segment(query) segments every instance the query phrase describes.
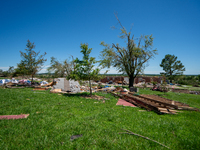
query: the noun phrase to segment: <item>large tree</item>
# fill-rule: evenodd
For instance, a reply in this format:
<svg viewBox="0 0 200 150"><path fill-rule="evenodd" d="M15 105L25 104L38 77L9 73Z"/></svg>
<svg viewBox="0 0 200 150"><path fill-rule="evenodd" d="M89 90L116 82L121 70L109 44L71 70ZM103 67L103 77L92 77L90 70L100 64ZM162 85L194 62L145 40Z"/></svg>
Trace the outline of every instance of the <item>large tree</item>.
<svg viewBox="0 0 200 150"><path fill-rule="evenodd" d="M47 59L44 59L45 54L46 56L46 51L44 54L40 55L39 56L40 52L36 52L33 50L35 47L34 43L31 43L30 40L28 40L26 46L25 52L20 51L20 52L22 59L20 63L18 65L19 69L23 69L22 72L28 74L26 75L31 75L32 80L30 81L33 82L33 78L35 74L41 70L43 65L46 60Z"/></svg>
<svg viewBox="0 0 200 150"><path fill-rule="evenodd" d="M59 62L56 58L52 57L51 58L51 66L47 68L48 72L54 72L54 76L58 77L62 77L66 76L70 74L73 68L73 61L71 61L67 59L63 62Z"/></svg>
<svg viewBox="0 0 200 150"><path fill-rule="evenodd" d="M95 58L89 56L92 50L92 48L88 48L88 44L81 44L80 48L82 49L81 52L83 55L82 61L81 59L80 61L77 57L74 61L74 70L69 74L67 78L70 79L81 80L85 80L89 81L90 91L90 95L92 95L91 82L91 80L96 80L100 78L99 74L100 70L99 68L93 68L95 67L94 64L98 61L95 61Z"/></svg>
<svg viewBox="0 0 200 150"><path fill-rule="evenodd" d="M123 47L118 44L112 44L112 46L101 41L101 45L105 47L101 52L100 59L101 59L100 64L104 67L110 68L111 66L115 67L118 71L127 74L129 77L129 87L132 87L134 83L134 79L138 76L139 73L142 73L149 59L150 59L155 56L156 53L157 55L157 50L153 48L153 39L152 35L141 36L138 38L134 38L134 35L131 34L131 32L132 31L128 32L127 31L118 18L117 15L115 15L121 28L121 34L120 38L126 40L126 47Z"/></svg>
<svg viewBox="0 0 200 150"><path fill-rule="evenodd" d="M166 56L165 54L165 58L163 58L161 63L160 66L161 67L162 67L165 72L164 73L160 73L166 75L170 81L171 83L173 79L173 78L178 75L182 75L183 73L184 70L185 72L185 68L183 64L182 64L180 60L177 60L177 57L174 55L167 54Z"/></svg>

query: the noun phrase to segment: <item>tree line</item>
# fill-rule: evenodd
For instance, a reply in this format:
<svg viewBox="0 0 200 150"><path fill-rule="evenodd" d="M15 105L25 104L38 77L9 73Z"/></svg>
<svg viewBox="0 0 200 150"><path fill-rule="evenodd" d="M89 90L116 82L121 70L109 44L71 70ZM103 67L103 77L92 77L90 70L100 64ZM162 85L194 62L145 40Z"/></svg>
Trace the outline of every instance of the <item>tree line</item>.
<svg viewBox="0 0 200 150"><path fill-rule="evenodd" d="M115 16L121 29L120 38L126 41L126 47L121 46L117 43L108 44L103 41L99 44L104 47L100 54L100 60L96 61L94 57L89 57L92 50L86 43L81 43L80 48L84 58L80 59L71 57L72 61L67 59L63 62L59 62L55 57L51 57L51 62L50 67L47 68L48 72L53 72L56 77L66 77L67 79L84 80L89 80L89 84L91 80L97 80L100 78L99 74L101 69L113 67L123 74L126 74L129 78L129 87L132 87L134 83L134 79L140 74L144 72L145 67L148 65L148 61L153 58L158 54L156 49L153 48L153 41L154 39L152 35L142 35L138 38L135 38L131 31L128 32L122 24L116 14ZM6 76L10 74L17 76L18 75L31 75L32 81L33 83L33 78L42 68L44 64L47 59L45 59L46 51L43 55L38 52L34 51L35 45L28 40L26 46L25 52L20 51L21 58L21 62L17 64L17 68L12 67L11 66L7 72L0 70L0 74ZM173 55L167 54L163 59L160 65L164 70L161 74L165 75L171 82L176 78L181 75L183 75L183 71L185 71L185 68L181 61L176 59L178 58ZM99 64L98 68L94 68L97 62Z"/></svg>

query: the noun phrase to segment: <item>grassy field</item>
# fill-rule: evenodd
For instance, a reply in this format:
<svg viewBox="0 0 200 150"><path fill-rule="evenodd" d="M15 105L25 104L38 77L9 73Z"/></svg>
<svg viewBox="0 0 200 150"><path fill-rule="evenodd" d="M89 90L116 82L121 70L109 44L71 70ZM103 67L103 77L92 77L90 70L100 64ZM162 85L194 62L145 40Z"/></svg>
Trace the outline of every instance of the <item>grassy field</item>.
<svg viewBox="0 0 200 150"><path fill-rule="evenodd" d="M179 88L181 89L185 89L193 91L200 91L200 87L194 87L191 85L184 85Z"/></svg>
<svg viewBox="0 0 200 150"><path fill-rule="evenodd" d="M108 99L104 101L106 102L90 99L81 98L79 94L73 95L68 95L52 94L47 91L34 91L30 88L22 89L4 89L0 88L0 115L30 114L27 119L11 120L0 120L0 149L80 149L111 149L115 150L122 149L151 149L153 150L168 149L156 143L134 135L123 134L119 134L119 132L125 132L120 129L126 129L138 134L148 137L161 143L167 146L171 149L192 149L196 150L199 149L200 141L200 118L200 112L188 111L184 111L175 115L159 115L153 112L142 111L138 108L120 106L116 106L117 98L105 93L99 93L97 94L103 96ZM200 108L200 96L188 94L166 93L157 92L148 90L140 89L140 94L156 94L171 99L187 103L194 107ZM69 139L73 135L81 135L83 136L73 140Z"/></svg>

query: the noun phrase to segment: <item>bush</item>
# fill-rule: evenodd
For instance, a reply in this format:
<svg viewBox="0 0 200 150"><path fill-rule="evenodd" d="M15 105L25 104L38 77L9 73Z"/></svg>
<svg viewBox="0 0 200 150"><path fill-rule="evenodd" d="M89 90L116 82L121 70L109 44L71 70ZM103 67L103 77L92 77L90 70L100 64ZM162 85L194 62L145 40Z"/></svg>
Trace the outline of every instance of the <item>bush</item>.
<svg viewBox="0 0 200 150"><path fill-rule="evenodd" d="M177 82L179 83L177 84L188 85L189 85L188 81L182 80L181 80Z"/></svg>

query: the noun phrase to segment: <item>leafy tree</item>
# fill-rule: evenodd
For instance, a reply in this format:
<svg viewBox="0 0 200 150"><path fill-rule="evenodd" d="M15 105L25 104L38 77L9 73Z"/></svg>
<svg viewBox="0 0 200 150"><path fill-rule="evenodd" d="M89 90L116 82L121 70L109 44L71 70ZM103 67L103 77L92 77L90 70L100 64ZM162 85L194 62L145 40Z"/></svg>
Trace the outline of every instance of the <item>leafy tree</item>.
<svg viewBox="0 0 200 150"><path fill-rule="evenodd" d="M20 62L22 63L17 64L17 68L15 70L15 75L17 76L21 75L24 76L28 74L28 69L23 61Z"/></svg>
<svg viewBox="0 0 200 150"><path fill-rule="evenodd" d="M116 14L115 16L120 24L121 30L121 34L120 38L126 40L126 42L127 46L125 47L119 46L119 44L112 44L112 46L104 43L105 42L101 42L100 46L101 45L105 47L101 53L100 57L101 61L101 65L105 68L105 67L109 68L112 66L116 68L119 72L126 73L129 77L129 87L133 86L134 80L138 75L140 73L142 73L149 59L153 58L156 53L157 55L157 50L153 48L153 39L152 35L140 36L140 38L134 38L134 35L131 35L131 32L127 32L127 31L118 18Z"/></svg>
<svg viewBox="0 0 200 150"><path fill-rule="evenodd" d="M168 91L167 87L166 76L164 75L162 75L162 81L161 86L162 90L164 93Z"/></svg>
<svg viewBox="0 0 200 150"><path fill-rule="evenodd" d="M26 46L25 52L20 51L22 59L20 63L18 65L18 70L21 70L21 73L26 73L27 75L31 75L32 80L30 81L33 82L33 78L35 74L41 70L43 65L46 60L47 59L44 59L45 54L46 56L46 51L43 55L39 55L40 52L36 52L33 50L35 47L34 43L31 43L28 39Z"/></svg>
<svg viewBox="0 0 200 150"><path fill-rule="evenodd" d="M72 70L73 66L73 61L70 61L66 59L63 63L58 61L58 60L55 59L57 58L51 57L51 66L47 68L48 72L52 72L52 71L54 72L54 76L59 77L63 77L70 74Z"/></svg>
<svg viewBox="0 0 200 150"><path fill-rule="evenodd" d="M77 57L74 61L74 69L67 77L68 79L83 80L87 80L89 81L90 91L90 95L92 95L91 82L91 80L96 80L100 78L99 74L100 70L99 68L94 69L94 64L98 61L95 61L95 58L89 56L91 52L92 48L88 48L88 44L81 44L80 48L82 49L81 52L83 55L83 59L81 60L80 61Z"/></svg>
<svg viewBox="0 0 200 150"><path fill-rule="evenodd" d="M183 73L183 71L185 71L184 65L182 64L180 60L177 60L177 57L173 55L168 54L164 56L166 57L164 58L163 58L161 63L160 66L161 67L163 67L163 70L166 72L162 73L160 73L166 75L170 81L171 83L173 79L176 75L182 75Z"/></svg>
<svg viewBox="0 0 200 150"><path fill-rule="evenodd" d="M4 70L0 69L0 76L3 76L3 71Z"/></svg>
<svg viewBox="0 0 200 150"><path fill-rule="evenodd" d="M198 75L197 78L200 83L200 75Z"/></svg>

